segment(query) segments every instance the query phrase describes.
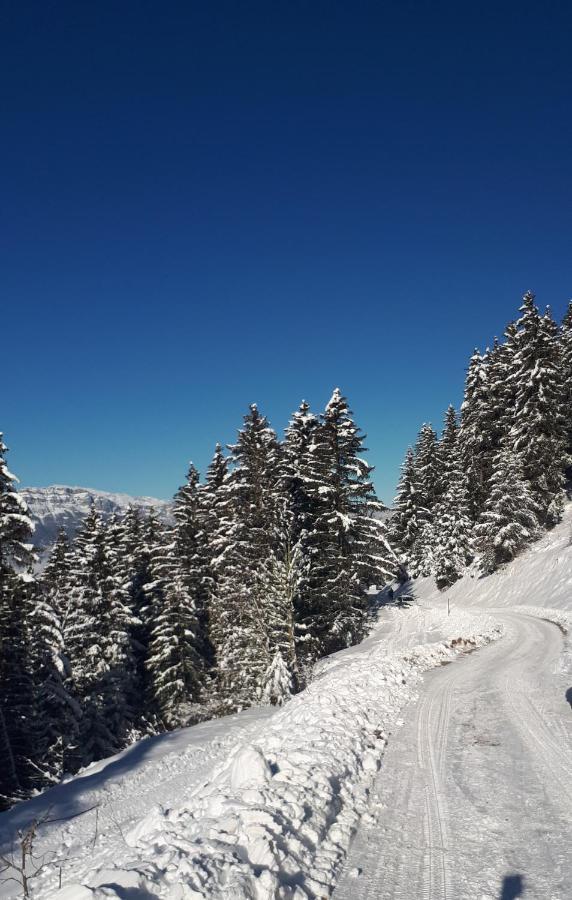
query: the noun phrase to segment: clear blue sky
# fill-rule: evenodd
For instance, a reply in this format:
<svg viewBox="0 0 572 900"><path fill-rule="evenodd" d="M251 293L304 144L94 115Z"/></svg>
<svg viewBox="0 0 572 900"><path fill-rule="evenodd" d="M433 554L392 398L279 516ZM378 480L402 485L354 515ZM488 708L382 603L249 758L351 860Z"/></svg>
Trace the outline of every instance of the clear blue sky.
<svg viewBox="0 0 572 900"><path fill-rule="evenodd" d="M249 402L256 401L280 431L303 396L320 411L337 384L347 394L367 437L380 495L390 501L403 452L424 419L438 425L448 402L459 403L467 359L475 345L485 345L513 317L523 291L530 288L560 316L572 292L572 7L569 2L300 2L57 2L20 0L0 7L1 352L0 425L12 450L8 461L26 486L64 483L166 497L183 481L189 458L204 469L216 440L232 441Z"/></svg>

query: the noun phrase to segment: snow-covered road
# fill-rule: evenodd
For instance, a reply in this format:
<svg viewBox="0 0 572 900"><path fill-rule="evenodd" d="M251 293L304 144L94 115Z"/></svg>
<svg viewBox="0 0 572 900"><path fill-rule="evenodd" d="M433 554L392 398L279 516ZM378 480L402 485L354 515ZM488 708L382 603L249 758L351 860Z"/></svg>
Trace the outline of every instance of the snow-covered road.
<svg viewBox="0 0 572 900"><path fill-rule="evenodd" d="M506 610L490 610L505 626L505 638L425 676L425 683L419 701L408 708L403 726L389 743L373 793L372 814L361 822L334 893L335 900L422 900L497 900L516 897L561 900L572 897L572 710L565 696L572 683L563 663L563 633L557 626L542 619Z"/></svg>

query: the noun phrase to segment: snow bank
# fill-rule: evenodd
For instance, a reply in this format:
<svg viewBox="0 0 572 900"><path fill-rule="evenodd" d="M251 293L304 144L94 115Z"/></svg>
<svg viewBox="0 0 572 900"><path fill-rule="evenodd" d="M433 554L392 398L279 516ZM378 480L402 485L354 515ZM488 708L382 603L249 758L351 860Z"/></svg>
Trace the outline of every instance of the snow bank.
<svg viewBox="0 0 572 900"><path fill-rule="evenodd" d="M420 645L388 657L380 643L365 644L346 652L341 663L319 675L309 688L263 722L260 736L239 744L225 761L219 762L185 802L172 808L157 806L123 836L123 844L114 848L113 862L92 870L82 883L69 884L50 896L63 900L89 900L137 895L178 900L200 897L259 900L297 900L328 895L360 815L367 810L368 793L380 765L388 736L399 725L401 710L412 699L423 672L501 636L501 627L485 615L460 612L444 621L439 613L439 627L444 639L431 645Z"/></svg>

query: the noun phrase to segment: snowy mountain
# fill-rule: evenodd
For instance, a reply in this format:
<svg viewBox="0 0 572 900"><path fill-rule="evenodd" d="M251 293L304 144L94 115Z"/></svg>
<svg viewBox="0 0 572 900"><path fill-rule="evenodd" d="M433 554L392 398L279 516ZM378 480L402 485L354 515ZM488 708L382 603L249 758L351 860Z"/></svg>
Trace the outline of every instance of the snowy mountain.
<svg viewBox="0 0 572 900"><path fill-rule="evenodd" d="M170 502L148 497L133 497L127 494L106 492L88 488L53 485L47 487L23 488L19 492L26 502L35 525L34 542L41 552L53 545L59 529L63 527L69 536L73 537L93 504L104 518L124 513L130 505L145 511L153 510L161 517L168 517L170 509Z"/></svg>
<svg viewBox="0 0 572 900"><path fill-rule="evenodd" d="M6 854L17 831L42 818L34 850L47 862L33 882L33 896L67 900L106 900L130 896L157 898L209 897L221 900L303 900L334 895L334 900L455 897L464 900L505 896L525 872L528 897L572 897L570 839L572 719L567 701L572 675L569 633L572 622L572 508L569 504L563 521L516 560L486 578L469 570L448 592L437 591L433 577L421 579L406 588L416 599L410 606L383 605L371 634L362 643L319 661L311 685L281 708L260 706L235 715L140 741L113 757L93 764L72 779L0 815L0 853ZM0 897L20 897L17 880L0 882Z"/></svg>

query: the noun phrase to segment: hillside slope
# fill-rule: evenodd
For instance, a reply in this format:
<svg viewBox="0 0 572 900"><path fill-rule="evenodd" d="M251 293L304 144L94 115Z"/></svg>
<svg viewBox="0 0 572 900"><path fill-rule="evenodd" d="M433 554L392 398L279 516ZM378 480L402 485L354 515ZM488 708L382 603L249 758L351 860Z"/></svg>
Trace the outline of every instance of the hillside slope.
<svg viewBox="0 0 572 900"><path fill-rule="evenodd" d="M562 687L572 672L563 633L543 618L568 626L572 580L569 507L566 520L505 570L485 579L470 573L447 594L438 593L429 579L414 585L417 601L409 608L383 607L371 635L362 644L321 661L311 686L281 709L262 708L140 742L112 759L96 764L68 782L0 816L0 842L5 850L16 831L44 814L52 821L40 826L36 852L45 855L46 865L34 881L36 896L72 900L109 897L173 898L301 898L329 896L338 878L340 896L405 897L395 873L381 890L376 872L362 872L368 864L343 864L357 827L351 853L368 842L376 860L390 843L400 848L393 867L412 850L396 843L392 826L402 829L407 821L423 822L422 781L410 810L395 795L393 817L379 799L386 786L407 787L404 773L449 771L448 734L438 723L454 722L456 735L465 733L449 711L457 689L476 696L488 668L503 685L509 678L526 687L521 696L540 698L541 715L535 732L546 753L566 767L572 766ZM431 880L420 882L423 897L497 897L498 893L474 893L470 883L465 894L438 854L448 823L436 790L427 799L428 824L414 838L435 850L418 858L419 872L432 870ZM510 738L503 770L529 759L521 750L521 720L532 721L530 710L521 703L511 707ZM471 744L470 767L481 770L480 753L495 753L493 743ZM486 736L499 725L484 704L480 728ZM422 755L410 766L399 737ZM0 897L18 896L17 885L1 884ZM559 780L547 778L546 791L554 799ZM450 757L465 772L467 757L459 753ZM548 661L538 682L534 667L543 657ZM478 842L487 832L475 826L471 839ZM449 688L431 686L446 675ZM468 847L454 863L463 867ZM489 756L489 778L498 768ZM492 885L498 873L494 865L488 876ZM466 651L492 644L467 658ZM547 718L555 709L559 724ZM443 670L439 666L465 656ZM535 871L543 872L544 857Z"/></svg>

